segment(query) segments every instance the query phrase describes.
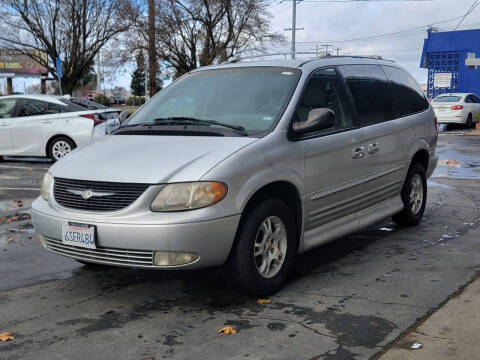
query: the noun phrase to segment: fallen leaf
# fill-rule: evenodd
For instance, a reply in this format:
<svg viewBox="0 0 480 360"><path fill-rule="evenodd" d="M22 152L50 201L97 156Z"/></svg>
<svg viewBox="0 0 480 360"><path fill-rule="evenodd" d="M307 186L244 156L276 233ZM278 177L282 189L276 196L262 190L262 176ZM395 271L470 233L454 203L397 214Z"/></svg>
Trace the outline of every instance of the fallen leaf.
<svg viewBox="0 0 480 360"><path fill-rule="evenodd" d="M15 201L17 202L17 206L19 207L23 207L23 202L24 201L20 200Z"/></svg>
<svg viewBox="0 0 480 360"><path fill-rule="evenodd" d="M12 242L14 239L14 237L9 237L8 240L8 242Z"/></svg>
<svg viewBox="0 0 480 360"><path fill-rule="evenodd" d="M0 333L0 341L5 341L14 340L15 338L8 332L2 332L4 333Z"/></svg>
<svg viewBox="0 0 480 360"><path fill-rule="evenodd" d="M30 172L32 172L32 168L25 168L25 171Z"/></svg>
<svg viewBox="0 0 480 360"><path fill-rule="evenodd" d="M271 303L271 300L269 299L257 299L257 303L260 304L266 304Z"/></svg>
<svg viewBox="0 0 480 360"><path fill-rule="evenodd" d="M237 330L233 329L230 325L226 326L225 327L218 330L218 333L223 333L224 335L235 334L236 334Z"/></svg>

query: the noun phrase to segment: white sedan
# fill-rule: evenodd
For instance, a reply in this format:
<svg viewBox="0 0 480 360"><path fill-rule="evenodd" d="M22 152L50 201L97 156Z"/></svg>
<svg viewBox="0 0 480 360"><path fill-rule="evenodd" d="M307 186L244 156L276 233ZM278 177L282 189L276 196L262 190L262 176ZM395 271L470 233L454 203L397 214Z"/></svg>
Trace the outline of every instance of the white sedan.
<svg viewBox="0 0 480 360"><path fill-rule="evenodd" d="M480 99L475 94L467 93L446 93L440 95L433 100L432 105L435 111L437 118L439 124L447 124L451 123L464 124L468 127L472 127L477 116L480 116Z"/></svg>
<svg viewBox="0 0 480 360"><path fill-rule="evenodd" d="M119 111L86 100L65 96L35 95L14 95L0 97L0 156L48 156L55 162L79 146L88 143L94 137L108 133L112 123L119 123Z"/></svg>

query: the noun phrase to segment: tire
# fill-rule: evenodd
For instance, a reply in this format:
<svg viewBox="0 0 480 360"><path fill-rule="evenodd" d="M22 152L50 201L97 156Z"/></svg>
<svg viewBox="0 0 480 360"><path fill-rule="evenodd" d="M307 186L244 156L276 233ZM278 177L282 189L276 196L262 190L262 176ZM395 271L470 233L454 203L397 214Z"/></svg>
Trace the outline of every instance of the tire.
<svg viewBox="0 0 480 360"><path fill-rule="evenodd" d="M423 216L426 204L427 194L427 186L425 170L419 163L416 162L411 165L406 177L406 179L402 189L401 196L404 205L404 209L400 212L392 216L392 220L399 226L415 226L420 222ZM413 203L410 202L411 194L414 199ZM415 185L417 190L414 189Z"/></svg>
<svg viewBox="0 0 480 360"><path fill-rule="evenodd" d="M276 292L282 287L293 264L296 252L296 235L294 218L288 206L281 200L274 198L267 198L243 215L237 233L236 239L229 259L225 265L229 280L233 280L233 285L243 292L257 296L267 296ZM285 237L277 236L278 240L270 238L264 231L269 231L284 233ZM255 257L254 253L256 249L260 254ZM267 262L271 264L267 270ZM259 273L263 269L265 274ZM262 242L262 238L267 240Z"/></svg>
<svg viewBox="0 0 480 360"><path fill-rule="evenodd" d="M472 128L473 125L472 114L469 114L467 118L466 127L467 128Z"/></svg>
<svg viewBox="0 0 480 360"><path fill-rule="evenodd" d="M50 158L55 162L59 160L73 150L76 146L72 140L64 136L60 136L55 138L50 142L47 151L49 159Z"/></svg>

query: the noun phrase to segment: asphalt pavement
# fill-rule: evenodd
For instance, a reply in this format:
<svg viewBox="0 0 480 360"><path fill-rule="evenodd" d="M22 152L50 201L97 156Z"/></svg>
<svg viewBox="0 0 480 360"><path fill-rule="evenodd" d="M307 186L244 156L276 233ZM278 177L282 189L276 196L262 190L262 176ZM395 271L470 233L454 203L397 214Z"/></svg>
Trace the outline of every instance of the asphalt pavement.
<svg viewBox="0 0 480 360"><path fill-rule="evenodd" d="M33 234L28 209L32 199L38 195L39 183L49 162L8 160L0 164L0 332L9 331L16 339L0 343L0 359L323 359L368 359L376 356L425 317L435 312L439 305L476 275L480 264L480 137L441 136L438 148L442 160L429 182L427 207L422 224L413 228L398 228L388 219L367 229L320 247L301 256L285 288L270 299L270 303L259 304L256 299L231 290L220 268L197 271L148 271L101 267L89 267L43 250ZM216 331L226 325L234 326L238 333L223 336Z"/></svg>

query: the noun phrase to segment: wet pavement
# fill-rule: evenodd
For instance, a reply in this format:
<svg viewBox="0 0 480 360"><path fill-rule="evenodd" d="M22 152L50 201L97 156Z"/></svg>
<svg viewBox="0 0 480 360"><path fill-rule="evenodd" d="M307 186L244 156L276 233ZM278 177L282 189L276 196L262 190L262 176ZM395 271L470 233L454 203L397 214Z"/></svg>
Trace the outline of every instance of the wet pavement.
<svg viewBox="0 0 480 360"><path fill-rule="evenodd" d="M450 295L475 275L480 265L480 138L449 137L440 139L439 148L441 162L429 183L429 196L425 217L418 227L406 229L397 228L388 219L370 228L308 252L299 258L285 289L270 298L271 303L259 304L255 298L242 295L229 288L220 268L197 271L146 271L98 267L90 268L43 250L33 236L28 215L28 202L36 195L33 190L2 190L7 187L29 188L40 179L48 164L12 161L0 163L0 212L0 269L0 332L9 331L17 339L0 344L0 359L314 359L367 359L373 357L424 316L433 311ZM232 325L239 332L226 336L216 332L225 325ZM12 166L32 167L32 171L16 168ZM23 200L20 208L17 200Z"/></svg>

